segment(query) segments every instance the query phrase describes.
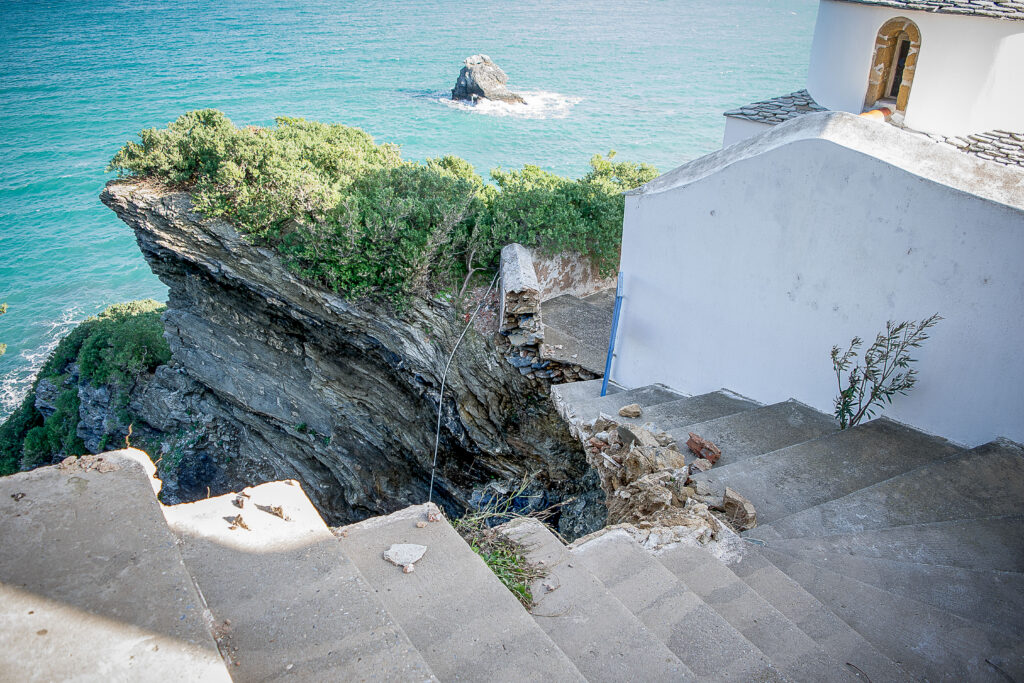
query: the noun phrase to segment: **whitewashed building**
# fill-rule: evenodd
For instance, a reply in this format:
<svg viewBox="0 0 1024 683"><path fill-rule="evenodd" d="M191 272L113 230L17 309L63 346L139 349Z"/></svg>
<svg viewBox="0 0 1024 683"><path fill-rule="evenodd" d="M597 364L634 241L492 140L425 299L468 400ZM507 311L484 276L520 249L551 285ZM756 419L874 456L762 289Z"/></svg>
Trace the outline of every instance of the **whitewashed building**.
<svg viewBox="0 0 1024 683"><path fill-rule="evenodd" d="M888 320L919 320L937 312L944 317L916 354L919 382L909 395L896 397L886 416L971 446L1002 436L1024 441L1024 267L1024 2L821 0L807 90L729 112L725 148L692 161L627 194L621 264L625 292L611 379L628 387L660 382L693 395L726 387L766 403L794 398L829 413L838 389L829 354L832 345L846 346L855 335L871 341ZM892 110L889 117L858 115L882 107Z"/></svg>
<svg viewBox="0 0 1024 683"><path fill-rule="evenodd" d="M1024 132L1024 2L989 0L820 0L805 89L726 112L725 146L808 112L827 110L861 113L874 111L897 125L946 139L962 148L970 148L998 159L1024 165L1024 143L1005 133Z"/></svg>

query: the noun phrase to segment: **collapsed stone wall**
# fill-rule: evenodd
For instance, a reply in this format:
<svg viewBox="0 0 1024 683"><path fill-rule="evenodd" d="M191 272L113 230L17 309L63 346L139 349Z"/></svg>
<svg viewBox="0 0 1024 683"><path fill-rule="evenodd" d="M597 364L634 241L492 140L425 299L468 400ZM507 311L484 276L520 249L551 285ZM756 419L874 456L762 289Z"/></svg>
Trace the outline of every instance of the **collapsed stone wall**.
<svg viewBox="0 0 1024 683"><path fill-rule="evenodd" d="M179 461L180 468L200 462L212 494L276 479L296 478L330 524L347 523L426 501L442 376L448 356L470 313L460 307L475 307L484 292L472 292L468 301L415 298L400 312L369 302L353 303L295 277L275 251L251 243L226 222L199 217L188 194L136 181L113 181L102 192L101 200L135 231L141 251L170 292L164 324L173 359L133 394L129 408L143 428L164 436L153 456ZM531 477L547 492L548 503L572 502L562 507L559 530L570 539L600 527L604 517L601 488L581 451L534 382L502 359L495 327L478 322L494 318L500 303L497 296L482 303L485 312L462 342L447 377L444 401L440 406L441 434L434 498L456 515L469 504L474 490L493 480L506 481Z"/></svg>
<svg viewBox="0 0 1024 683"><path fill-rule="evenodd" d="M589 463L599 474L608 512L606 529L623 529L648 550L655 551L679 543L697 544L706 547L720 557L743 553L737 532L756 526L756 513L751 503L733 490L718 491L690 478L691 471L705 471L713 465L715 446L701 439L691 439L682 447L667 433L649 424L642 426L620 423L615 417L604 414L586 421L572 417L566 406L555 403L573 435L583 443ZM641 417L640 405L622 407L623 416Z"/></svg>
<svg viewBox="0 0 1024 683"><path fill-rule="evenodd" d="M564 293L592 293L604 288L605 281L598 277L596 269L588 261L582 265L578 255L567 255L564 260L558 257L545 257L542 262L545 287L538 275L534 254L522 245L513 243L504 247L501 253L501 278L500 333L504 339L505 358L522 375L545 389L551 384L592 379L600 376L576 364L561 362L552 358L554 354L544 348L543 301ZM581 279L574 284L571 278L577 276Z"/></svg>

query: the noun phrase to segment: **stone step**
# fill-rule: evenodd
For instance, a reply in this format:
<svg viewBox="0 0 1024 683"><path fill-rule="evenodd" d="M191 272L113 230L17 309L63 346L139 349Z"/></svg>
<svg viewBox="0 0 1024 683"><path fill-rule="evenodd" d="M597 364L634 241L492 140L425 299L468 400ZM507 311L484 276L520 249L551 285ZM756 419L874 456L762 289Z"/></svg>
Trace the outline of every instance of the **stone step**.
<svg viewBox="0 0 1024 683"><path fill-rule="evenodd" d="M645 408L640 418L618 418L624 423L641 425L651 423L659 430L666 431L693 424L707 421L761 407L759 403L725 390L720 390L696 396L686 397Z"/></svg>
<svg viewBox="0 0 1024 683"><path fill-rule="evenodd" d="M913 680L896 663L881 653L858 633L795 581L770 562L751 544L747 545L741 557L731 559L727 564L734 573L810 637L837 661L854 670L862 672L872 681L890 681Z"/></svg>
<svg viewBox="0 0 1024 683"><path fill-rule="evenodd" d="M270 483L245 489L240 497L233 494L165 508L166 521L179 538L186 564L206 597L215 620L215 631L236 680L269 680L288 676L308 680L394 680L434 680L430 669L328 529L296 481ZM245 527L238 525L236 517L241 516ZM242 509L233 501L244 500ZM287 518L276 516L275 507Z"/></svg>
<svg viewBox="0 0 1024 683"><path fill-rule="evenodd" d="M558 397L556 403L572 406L579 403L588 401L599 397L603 379L588 380L558 384L551 386L552 398ZM621 393L625 389L610 381L607 388L607 395Z"/></svg>
<svg viewBox="0 0 1024 683"><path fill-rule="evenodd" d="M1012 571L1024 571L1024 515L1008 515L997 517L967 520L959 520L893 527L840 535L772 540L767 545L774 550L795 555L803 551L842 554L979 570ZM756 535L759 529L750 533Z"/></svg>
<svg viewBox="0 0 1024 683"><path fill-rule="evenodd" d="M569 365L577 365L595 374L603 375L607 356L607 346L601 347L595 344L588 343L563 330L543 324L544 344L540 346L539 355L542 360L550 360Z"/></svg>
<svg viewBox="0 0 1024 683"><path fill-rule="evenodd" d="M616 294L616 287L611 287L580 298L584 301L602 309L613 313Z"/></svg>
<svg viewBox="0 0 1024 683"><path fill-rule="evenodd" d="M772 663L785 677L794 681L857 681L859 676L842 662L837 662L806 634L763 597L744 582L724 564L702 548L680 544L663 551L657 559L768 657Z"/></svg>
<svg viewBox="0 0 1024 683"><path fill-rule="evenodd" d="M593 573L644 625L688 666L699 680L744 683L748 681L768 681L782 678L765 655L654 557L637 544L626 532L620 529L610 529L575 546L570 553Z"/></svg>
<svg viewBox="0 0 1024 683"><path fill-rule="evenodd" d="M785 402L760 407L711 420L667 430L681 445L687 441L689 431L715 443L723 453L717 467L722 467L752 457L812 440L838 431L834 420L830 417L792 399Z"/></svg>
<svg viewBox="0 0 1024 683"><path fill-rule="evenodd" d="M1015 638L999 633L996 629L964 619L914 600L884 591L821 567L813 566L767 548L762 548L760 552L839 616L884 654L896 662L911 675L931 681L997 681L1004 683L1007 679L985 660L1011 650L1018 645ZM1023 672L1015 669L1006 673L1020 681Z"/></svg>
<svg viewBox="0 0 1024 683"><path fill-rule="evenodd" d="M970 620L992 625L1024 637L1024 624L1021 620L1024 606L1024 565L1016 571L983 571L927 564L900 562L882 558L866 558L845 554L805 552L790 553L795 558L812 565L822 567L885 591L913 599Z"/></svg>
<svg viewBox="0 0 1024 683"><path fill-rule="evenodd" d="M945 460L964 451L945 440L930 436L883 418L814 440L729 464L725 463L727 451L723 448L723 460L710 471L693 475L694 480L707 482L715 489L733 488L753 503L760 525L849 494L932 462Z"/></svg>
<svg viewBox="0 0 1024 683"><path fill-rule="evenodd" d="M170 671L179 681L231 681L209 629L209 616L163 517L154 490L160 486L147 454L131 449L91 456L0 478L0 656L0 679L13 681L46 680L164 680Z"/></svg>
<svg viewBox="0 0 1024 683"><path fill-rule="evenodd" d="M695 680L693 673L621 603L607 589L540 521L525 518L512 521L497 528L504 536L522 545L529 560L546 571L547 575L532 582L531 590L535 604L531 611L536 621L590 682L635 680L652 681L676 681Z"/></svg>
<svg viewBox="0 0 1024 683"><path fill-rule="evenodd" d="M613 315L611 308L586 301L570 294L566 294L542 301L541 312L542 320L546 327L555 328L580 340L585 344L595 347L607 349Z"/></svg>
<svg viewBox="0 0 1024 683"><path fill-rule="evenodd" d="M1024 514L1024 461L1020 447L1009 442L994 442L974 449L947 461L933 462L844 496L775 520L751 532L752 537L768 540L806 536L824 536L913 524L990 517L996 514Z"/></svg>
<svg viewBox="0 0 1024 683"><path fill-rule="evenodd" d="M601 380L593 380L589 382L557 385L552 387L552 399L563 418L570 422L577 421L589 421L597 418L603 413L617 419L620 408L635 403L644 408L680 399L682 395L662 385L655 384L600 396ZM580 384L588 384L585 391L580 390L566 391L565 388Z"/></svg>
<svg viewBox="0 0 1024 683"><path fill-rule="evenodd" d="M346 555L352 560L440 680L584 680L579 671L445 519L418 527L417 522L426 522L428 515L442 515L436 506L429 504L410 507L387 516L373 518L334 530ZM427 551L410 574L384 560L382 555L392 544L426 545Z"/></svg>

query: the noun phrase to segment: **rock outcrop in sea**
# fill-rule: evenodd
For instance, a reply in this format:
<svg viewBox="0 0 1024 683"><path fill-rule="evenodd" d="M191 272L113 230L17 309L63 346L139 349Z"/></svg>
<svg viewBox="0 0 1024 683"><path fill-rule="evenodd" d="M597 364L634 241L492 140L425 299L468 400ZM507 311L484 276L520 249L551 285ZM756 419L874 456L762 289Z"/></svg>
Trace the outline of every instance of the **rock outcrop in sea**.
<svg viewBox="0 0 1024 683"><path fill-rule="evenodd" d="M162 452L150 455L180 461L177 468L214 484L212 494L271 480L297 478L328 522L339 525L427 500L440 387L446 360L469 315L454 301L418 298L399 312L371 302L355 303L305 282L288 270L275 250L252 244L227 222L200 217L188 194L134 181L112 181L100 199L136 232L138 243L151 268L170 289L163 322L173 358L133 388L127 410L136 418L135 433L164 434ZM532 475L547 504L565 502L558 528L570 539L602 527L605 513L599 479L547 400L515 367L504 361L496 345L497 315L482 315L457 351L446 381L434 499L456 512L470 505L471 496L491 481L516 481ZM175 483L172 473L162 475L174 503Z"/></svg>
<svg viewBox="0 0 1024 683"><path fill-rule="evenodd" d="M509 90L506 85L508 78L504 71L493 62L487 55L478 54L468 57L465 61L452 92L452 99L475 102L480 98L511 103L525 104L525 100L518 94Z"/></svg>

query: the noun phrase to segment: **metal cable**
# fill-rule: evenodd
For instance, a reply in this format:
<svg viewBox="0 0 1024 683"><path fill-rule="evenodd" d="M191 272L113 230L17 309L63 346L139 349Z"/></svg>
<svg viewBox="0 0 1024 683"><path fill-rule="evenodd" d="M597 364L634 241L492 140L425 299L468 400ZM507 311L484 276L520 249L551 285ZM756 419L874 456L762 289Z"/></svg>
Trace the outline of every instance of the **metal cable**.
<svg viewBox="0 0 1024 683"><path fill-rule="evenodd" d="M448 371L458 348L473 322L487 300L500 274L500 269L496 273L478 306L468 321L466 326L456 342L449 357L443 373L438 402L438 416L435 437L430 483L428 491L428 503L431 503L439 448L439 437L441 428L443 399Z"/></svg>

